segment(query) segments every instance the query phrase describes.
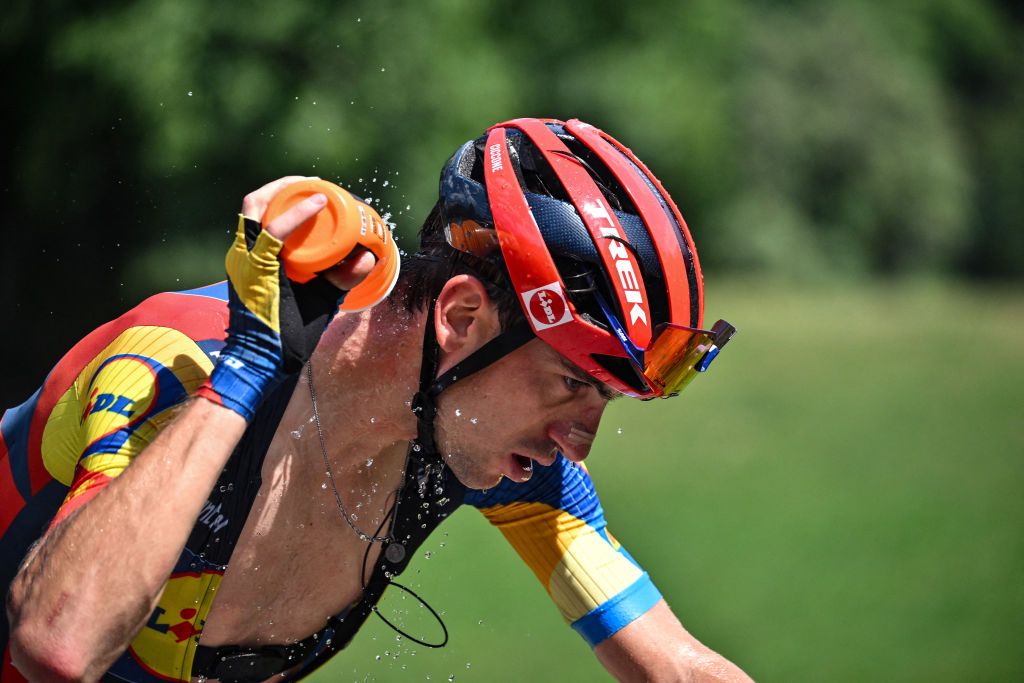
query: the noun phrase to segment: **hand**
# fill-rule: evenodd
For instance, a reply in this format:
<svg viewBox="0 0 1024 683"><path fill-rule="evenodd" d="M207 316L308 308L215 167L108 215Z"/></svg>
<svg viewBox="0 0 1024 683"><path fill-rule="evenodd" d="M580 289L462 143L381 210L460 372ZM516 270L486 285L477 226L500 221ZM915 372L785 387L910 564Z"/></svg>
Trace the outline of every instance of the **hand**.
<svg viewBox="0 0 1024 683"><path fill-rule="evenodd" d="M318 276L324 278L340 291L348 291L360 283L369 273L375 264L375 259L372 253L358 244L350 255ZM288 184L312 178L301 176L287 176L274 181L247 195L243 200L242 215L259 225L273 197ZM316 208L301 201L266 226L266 230L283 242L303 222L317 213L322 207Z"/></svg>
<svg viewBox="0 0 1024 683"><path fill-rule="evenodd" d="M245 197L235 240L225 260L229 281L229 323L227 340L212 374L197 394L233 410L250 422L262 400L284 376L299 371L308 359L327 325L343 299L345 290L357 284L373 266L373 256L365 253L351 255L329 271L330 277L318 277L305 284L290 283L278 258L284 239L326 206L326 197L318 193L288 209L262 230L259 223L271 198L288 184L304 179L300 176L290 176L274 181Z"/></svg>

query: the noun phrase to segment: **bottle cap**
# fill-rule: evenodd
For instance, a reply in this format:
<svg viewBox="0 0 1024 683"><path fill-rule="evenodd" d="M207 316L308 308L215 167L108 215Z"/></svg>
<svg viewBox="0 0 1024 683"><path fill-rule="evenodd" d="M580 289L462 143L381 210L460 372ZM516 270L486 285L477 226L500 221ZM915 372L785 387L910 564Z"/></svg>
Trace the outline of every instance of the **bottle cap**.
<svg viewBox="0 0 1024 683"><path fill-rule="evenodd" d="M390 230L374 209L335 184L321 179L310 179L289 184L273 197L263 217L263 228L292 206L318 193L325 194L328 203L320 212L301 225L287 239L280 254L288 279L300 283L306 283L319 273L332 267L348 256L358 243L375 255L377 263L364 280L347 293L341 309L350 312L367 309L377 304L389 295L398 279L400 256Z"/></svg>

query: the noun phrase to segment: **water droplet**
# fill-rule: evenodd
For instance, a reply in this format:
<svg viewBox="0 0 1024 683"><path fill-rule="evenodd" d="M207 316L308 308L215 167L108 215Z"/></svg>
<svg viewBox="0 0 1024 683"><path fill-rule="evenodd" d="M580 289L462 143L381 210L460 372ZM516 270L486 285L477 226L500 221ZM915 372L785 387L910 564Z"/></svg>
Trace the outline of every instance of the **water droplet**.
<svg viewBox="0 0 1024 683"><path fill-rule="evenodd" d="M326 490L328 486L326 482L323 482L321 486L322 489Z"/></svg>
<svg viewBox="0 0 1024 683"><path fill-rule="evenodd" d="M455 414L458 418L462 414L461 409L457 408L455 410Z"/></svg>
<svg viewBox="0 0 1024 683"><path fill-rule="evenodd" d="M474 417L470 419L471 424L475 424L474 425L478 423L478 418Z"/></svg>
<svg viewBox="0 0 1024 683"><path fill-rule="evenodd" d="M432 552L430 551L428 551L424 553L424 558L429 560L432 556Z"/></svg>
<svg viewBox="0 0 1024 683"><path fill-rule="evenodd" d="M456 675L453 674L449 675L447 680L450 682L454 681L456 677L454 676Z"/></svg>
<svg viewBox="0 0 1024 683"><path fill-rule="evenodd" d="M623 433L623 429L620 427L618 428L617 429L617 434L621 434L620 435Z"/></svg>
<svg viewBox="0 0 1024 683"><path fill-rule="evenodd" d="M374 462L374 458L371 457L366 460L366 466L368 467L372 466Z"/></svg>
<svg viewBox="0 0 1024 683"><path fill-rule="evenodd" d="M188 91L187 95L190 97L194 96L193 95L193 91Z"/></svg>

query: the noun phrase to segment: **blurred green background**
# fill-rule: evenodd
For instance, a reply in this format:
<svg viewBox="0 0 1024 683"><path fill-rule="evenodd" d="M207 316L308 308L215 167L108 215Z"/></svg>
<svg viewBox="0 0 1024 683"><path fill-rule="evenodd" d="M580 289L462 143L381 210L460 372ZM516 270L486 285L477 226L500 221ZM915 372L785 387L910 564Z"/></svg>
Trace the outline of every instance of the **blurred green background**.
<svg viewBox="0 0 1024 683"><path fill-rule="evenodd" d="M636 151L672 191L698 243L707 280L708 315L729 317L742 331L710 373L676 402L613 405L590 463L614 532L646 567L690 630L761 680L1024 680L1024 495L1024 4L956 0L828 3L721 0L561 3L500 1L216 3L181 0L90 2L13 0L0 24L6 104L2 110L2 350L7 357L0 406L25 400L62 352L88 331L156 291L219 280L228 233L244 193L290 172L322 175L369 197L395 222L406 250L433 201L439 167L455 147L495 121L522 115L582 118L609 131ZM580 639L565 627L529 572L477 514L465 510L433 537L407 578L450 623L453 644L440 652L409 645L375 623L319 680L590 680L603 676Z"/></svg>

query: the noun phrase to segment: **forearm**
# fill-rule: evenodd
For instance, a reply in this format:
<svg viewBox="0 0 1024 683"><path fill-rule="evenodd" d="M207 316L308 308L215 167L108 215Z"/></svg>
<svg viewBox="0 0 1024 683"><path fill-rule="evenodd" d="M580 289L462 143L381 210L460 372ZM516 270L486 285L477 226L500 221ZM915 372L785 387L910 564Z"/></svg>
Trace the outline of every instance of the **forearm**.
<svg viewBox="0 0 1024 683"><path fill-rule="evenodd" d="M682 681L696 683L727 682L748 682L752 680L740 668L704 645L686 631L664 601L660 601L644 615L596 647L595 654L606 669L620 681Z"/></svg>
<svg viewBox="0 0 1024 683"><path fill-rule="evenodd" d="M113 663L151 613L208 495L247 424L238 414L205 400L194 400L136 457L134 463L86 505L50 531L29 556L11 586L8 603L13 661L32 679L61 677L96 679ZM48 669L33 672L44 661Z"/></svg>
<svg viewBox="0 0 1024 683"><path fill-rule="evenodd" d="M617 680L625 682L640 682L653 681L699 683L746 683L752 681L741 669L720 655L704 647L694 648L678 645L667 649L658 649L650 654L650 659L640 659L604 658L599 653L598 658L605 667Z"/></svg>

